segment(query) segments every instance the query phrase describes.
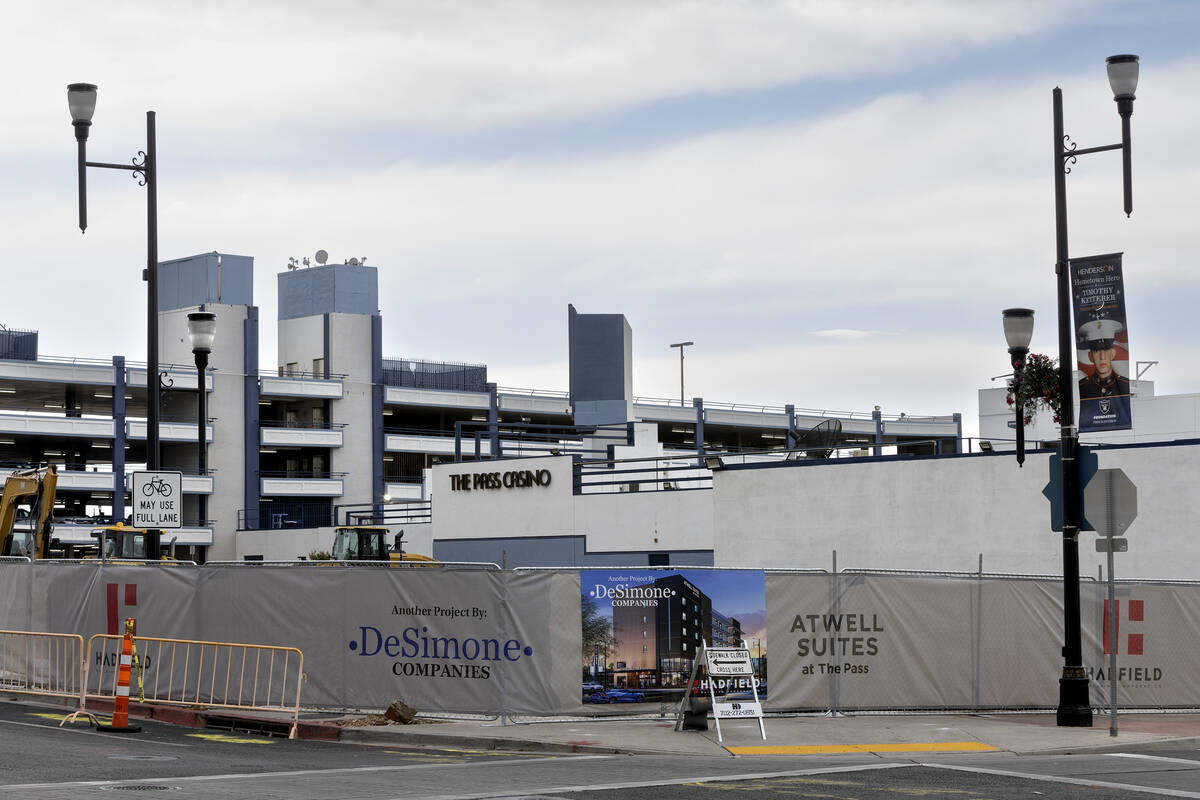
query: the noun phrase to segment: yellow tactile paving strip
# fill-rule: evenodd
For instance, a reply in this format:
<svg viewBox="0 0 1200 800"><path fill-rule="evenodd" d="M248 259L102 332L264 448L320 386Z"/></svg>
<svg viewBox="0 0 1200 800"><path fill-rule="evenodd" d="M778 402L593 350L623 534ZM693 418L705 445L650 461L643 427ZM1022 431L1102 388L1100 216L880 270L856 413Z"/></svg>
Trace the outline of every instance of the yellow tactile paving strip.
<svg viewBox="0 0 1200 800"><path fill-rule="evenodd" d="M979 742L967 742L889 743L883 744L808 745L742 746L725 748L733 755L818 755L864 753L933 752L963 752L994 751L999 749Z"/></svg>

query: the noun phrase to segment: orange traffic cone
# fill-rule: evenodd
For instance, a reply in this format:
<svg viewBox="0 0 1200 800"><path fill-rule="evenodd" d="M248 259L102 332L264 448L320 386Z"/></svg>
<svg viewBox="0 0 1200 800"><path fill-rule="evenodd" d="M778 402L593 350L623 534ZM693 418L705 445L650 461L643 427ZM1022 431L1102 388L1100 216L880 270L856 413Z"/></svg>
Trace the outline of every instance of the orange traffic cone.
<svg viewBox="0 0 1200 800"><path fill-rule="evenodd" d="M133 646L133 633L135 621L131 618L127 618L125 622L125 631L122 642L114 707L110 725L97 724L96 729L110 732L133 733L142 731L139 725L128 725L128 709Z"/></svg>

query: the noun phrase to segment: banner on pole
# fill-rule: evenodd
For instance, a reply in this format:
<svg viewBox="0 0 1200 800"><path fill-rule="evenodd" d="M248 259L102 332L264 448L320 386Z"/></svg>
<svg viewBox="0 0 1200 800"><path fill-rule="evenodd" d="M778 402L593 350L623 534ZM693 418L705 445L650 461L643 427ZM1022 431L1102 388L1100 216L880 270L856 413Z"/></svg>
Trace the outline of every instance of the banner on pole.
<svg viewBox="0 0 1200 800"><path fill-rule="evenodd" d="M1116 253L1071 260L1070 266L1077 351L1077 369L1084 375L1079 382L1079 431L1086 432L1128 430L1132 428L1131 392L1129 377L1129 345L1122 271L1122 253Z"/></svg>

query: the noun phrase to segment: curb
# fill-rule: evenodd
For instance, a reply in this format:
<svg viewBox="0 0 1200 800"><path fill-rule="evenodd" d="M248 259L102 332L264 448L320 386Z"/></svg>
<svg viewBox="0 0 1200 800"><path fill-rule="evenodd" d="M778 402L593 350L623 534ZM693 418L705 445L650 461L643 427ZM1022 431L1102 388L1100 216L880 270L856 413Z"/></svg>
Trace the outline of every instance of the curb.
<svg viewBox="0 0 1200 800"><path fill-rule="evenodd" d="M1186 737L1155 739L1146 741L1078 747L1071 747L1048 749L1029 752L1021 752L1020 755L1077 755L1094 754L1098 755L1125 752L1134 746L1139 750L1165 749L1170 750L1200 746L1200 737Z"/></svg>
<svg viewBox="0 0 1200 800"><path fill-rule="evenodd" d="M468 736L456 734L410 733L393 730L382 730L378 727L358 728L341 728L326 725L321 727L334 728L340 731L339 741L349 743L395 745L433 745L484 750L583 754L630 755L654 752L584 743L561 743L487 736Z"/></svg>

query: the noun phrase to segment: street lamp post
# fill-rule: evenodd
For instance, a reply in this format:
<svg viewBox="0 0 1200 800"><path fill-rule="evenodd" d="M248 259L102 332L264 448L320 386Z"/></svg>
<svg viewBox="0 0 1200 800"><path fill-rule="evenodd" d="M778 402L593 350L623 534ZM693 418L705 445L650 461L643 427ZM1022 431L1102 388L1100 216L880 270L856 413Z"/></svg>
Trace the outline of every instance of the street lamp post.
<svg viewBox="0 0 1200 800"><path fill-rule="evenodd" d="M1056 719L1059 726L1086 727L1092 726L1092 711L1089 698L1090 683L1082 663L1078 550L1078 536L1083 516L1078 467L1078 435L1073 408L1074 360L1070 297L1068 235L1066 211L1066 176L1079 155L1119 149L1123 152L1124 210L1128 217L1132 211L1130 121L1138 78L1139 60L1137 55L1114 55L1106 60L1109 81L1122 123L1122 141L1118 144L1080 149L1072 142L1068 150L1064 132L1061 88L1053 89L1053 116L1057 283L1061 424L1061 491L1064 580L1064 661Z"/></svg>
<svg viewBox="0 0 1200 800"><path fill-rule="evenodd" d="M670 347L675 348L679 348L680 360L680 393L681 407L685 405L684 394L684 348L688 346L693 346L694 342L689 341L671 344Z"/></svg>
<svg viewBox="0 0 1200 800"><path fill-rule="evenodd" d="M205 374L216 330L216 315L211 312L199 311L188 314L188 331L197 370L198 389L198 474L202 476L206 475L206 443L207 397ZM200 528L206 526L206 496L202 493L198 498L198 513Z"/></svg>
<svg viewBox="0 0 1200 800"><path fill-rule="evenodd" d="M1025 458L1024 423L1024 410L1019 399L1021 376L1029 350L1034 324L1034 311L1030 309L1012 308L1003 311L1003 327L1014 372L1014 392L1015 398L1016 458L1019 466L1023 466Z"/></svg>
<svg viewBox="0 0 1200 800"><path fill-rule="evenodd" d="M86 144L97 99L97 85L85 83L75 83L67 86L68 102L77 141L78 162L79 224L81 232L85 232L87 225L86 180L86 167L128 170L147 188L147 266L142 279L147 281L147 400L148 404L147 427L147 469L153 471L159 468L159 446L160 392L158 354L157 241L157 198L155 112L146 111L146 147L129 165L86 161Z"/></svg>

